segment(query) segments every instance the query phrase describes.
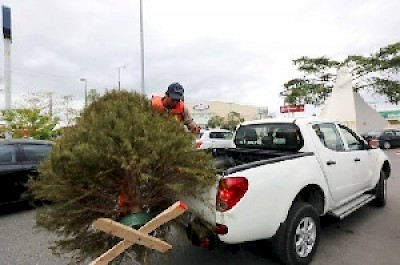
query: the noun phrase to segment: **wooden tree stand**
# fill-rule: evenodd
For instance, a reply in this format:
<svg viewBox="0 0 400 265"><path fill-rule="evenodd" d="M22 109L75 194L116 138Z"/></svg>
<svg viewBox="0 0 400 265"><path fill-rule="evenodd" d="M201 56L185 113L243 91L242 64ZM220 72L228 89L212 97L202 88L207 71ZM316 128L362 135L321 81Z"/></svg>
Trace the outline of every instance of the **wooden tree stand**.
<svg viewBox="0 0 400 265"><path fill-rule="evenodd" d="M155 237L148 235L151 232L165 223L183 214L189 208L182 201L178 201L149 221L137 230L107 218L100 218L93 222L93 227L106 233L124 239L90 263L90 265L103 265L108 264L127 249L133 245L138 244L158 251L164 253L167 251L172 249L172 245Z"/></svg>

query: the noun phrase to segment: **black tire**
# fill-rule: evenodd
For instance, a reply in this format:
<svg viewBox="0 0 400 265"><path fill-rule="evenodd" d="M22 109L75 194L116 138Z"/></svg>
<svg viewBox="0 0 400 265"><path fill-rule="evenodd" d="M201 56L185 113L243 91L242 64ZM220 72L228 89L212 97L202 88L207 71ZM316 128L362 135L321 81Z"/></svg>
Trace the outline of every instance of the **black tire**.
<svg viewBox="0 0 400 265"><path fill-rule="evenodd" d="M305 265L310 263L316 251L319 242L320 230L320 220L319 215L316 209L308 203L300 202L295 202L292 206L287 217L286 221L282 224L277 233L274 237L272 242L278 257L284 264L293 265ZM296 243L302 244L296 250ZM307 230L305 232L302 228Z"/></svg>
<svg viewBox="0 0 400 265"><path fill-rule="evenodd" d="M387 176L386 172L382 170L380 173L380 178L375 188L375 194L376 198L374 199L373 204L378 207L383 207L386 205L387 197Z"/></svg>
<svg viewBox="0 0 400 265"><path fill-rule="evenodd" d="M391 147L391 143L388 141L384 141L382 145L383 148L386 149L390 149Z"/></svg>

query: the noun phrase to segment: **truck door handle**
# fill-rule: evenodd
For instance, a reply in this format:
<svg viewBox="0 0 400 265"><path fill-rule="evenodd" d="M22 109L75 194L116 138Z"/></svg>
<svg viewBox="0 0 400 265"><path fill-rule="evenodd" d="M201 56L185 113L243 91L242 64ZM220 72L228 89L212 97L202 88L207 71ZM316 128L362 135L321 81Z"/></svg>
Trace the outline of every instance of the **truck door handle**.
<svg viewBox="0 0 400 265"><path fill-rule="evenodd" d="M328 165L335 165L336 163L336 161L330 160L325 163Z"/></svg>
<svg viewBox="0 0 400 265"><path fill-rule="evenodd" d="M360 160L360 158L355 158L354 160L355 162L359 162Z"/></svg>

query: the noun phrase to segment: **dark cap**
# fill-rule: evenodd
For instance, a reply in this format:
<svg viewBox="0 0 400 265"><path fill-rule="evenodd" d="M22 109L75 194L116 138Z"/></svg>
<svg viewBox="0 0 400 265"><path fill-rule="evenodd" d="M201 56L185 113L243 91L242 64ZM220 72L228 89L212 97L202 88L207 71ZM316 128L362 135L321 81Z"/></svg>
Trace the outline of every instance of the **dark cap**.
<svg viewBox="0 0 400 265"><path fill-rule="evenodd" d="M181 84L177 83L173 83L169 85L168 88L167 92L166 92L171 99L176 100L184 100L184 90Z"/></svg>

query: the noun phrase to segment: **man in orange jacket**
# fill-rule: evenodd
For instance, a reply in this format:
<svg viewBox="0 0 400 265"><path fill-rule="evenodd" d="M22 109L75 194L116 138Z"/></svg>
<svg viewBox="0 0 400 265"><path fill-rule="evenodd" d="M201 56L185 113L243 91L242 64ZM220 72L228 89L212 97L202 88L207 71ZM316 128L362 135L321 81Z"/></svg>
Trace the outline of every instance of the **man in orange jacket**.
<svg viewBox="0 0 400 265"><path fill-rule="evenodd" d="M156 96L152 96L152 108L156 111L162 113L168 113L168 114L176 117L180 121L184 123L191 132L195 134L199 134L200 130L199 126L195 124L188 109L184 104L184 90L181 84L177 83L173 83L169 85L164 97Z"/></svg>

